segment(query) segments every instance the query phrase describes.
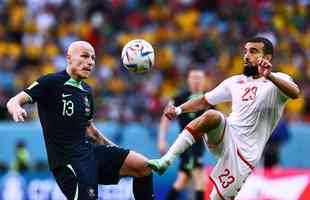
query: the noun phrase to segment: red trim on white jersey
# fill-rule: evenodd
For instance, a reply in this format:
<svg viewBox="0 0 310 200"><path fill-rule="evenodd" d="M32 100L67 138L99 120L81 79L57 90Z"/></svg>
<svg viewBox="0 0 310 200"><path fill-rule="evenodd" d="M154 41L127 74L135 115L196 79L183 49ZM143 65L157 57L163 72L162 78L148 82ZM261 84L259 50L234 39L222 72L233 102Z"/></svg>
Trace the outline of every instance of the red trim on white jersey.
<svg viewBox="0 0 310 200"><path fill-rule="evenodd" d="M237 149L237 154L242 161L252 170L254 170L255 167L243 157L238 148Z"/></svg>
<svg viewBox="0 0 310 200"><path fill-rule="evenodd" d="M209 178L213 184L219 196L222 200L226 200L222 194L221 193L216 183L212 178L210 175Z"/></svg>

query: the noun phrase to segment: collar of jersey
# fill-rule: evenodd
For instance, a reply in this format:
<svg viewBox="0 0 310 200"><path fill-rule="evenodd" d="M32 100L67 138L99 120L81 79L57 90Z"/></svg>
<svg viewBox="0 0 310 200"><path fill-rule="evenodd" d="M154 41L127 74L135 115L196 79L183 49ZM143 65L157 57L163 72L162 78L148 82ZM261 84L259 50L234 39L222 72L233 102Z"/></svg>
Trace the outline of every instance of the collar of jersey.
<svg viewBox="0 0 310 200"><path fill-rule="evenodd" d="M203 96L203 92L194 92L196 93L191 93L189 97L189 99L193 99Z"/></svg>
<svg viewBox="0 0 310 200"><path fill-rule="evenodd" d="M64 85L69 85L79 89L85 92L86 91L82 86L82 81L77 81L71 78L69 80L64 83Z"/></svg>

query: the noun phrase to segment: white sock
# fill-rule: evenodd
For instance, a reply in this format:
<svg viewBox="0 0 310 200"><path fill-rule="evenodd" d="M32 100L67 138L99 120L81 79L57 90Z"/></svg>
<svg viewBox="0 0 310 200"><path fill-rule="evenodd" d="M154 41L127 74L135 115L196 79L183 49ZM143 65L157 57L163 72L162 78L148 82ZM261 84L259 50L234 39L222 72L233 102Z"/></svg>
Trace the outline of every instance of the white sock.
<svg viewBox="0 0 310 200"><path fill-rule="evenodd" d="M184 129L179 135L168 151L162 158L164 161L168 161L170 165L175 159L176 159L176 157L183 153L186 150L195 143L195 140L192 135L188 130Z"/></svg>

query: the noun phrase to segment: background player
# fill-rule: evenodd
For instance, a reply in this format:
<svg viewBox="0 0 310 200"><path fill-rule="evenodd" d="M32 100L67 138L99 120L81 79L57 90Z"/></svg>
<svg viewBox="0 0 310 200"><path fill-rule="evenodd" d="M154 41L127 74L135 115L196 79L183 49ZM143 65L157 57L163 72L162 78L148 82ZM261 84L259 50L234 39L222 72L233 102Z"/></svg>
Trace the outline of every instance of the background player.
<svg viewBox="0 0 310 200"><path fill-rule="evenodd" d="M191 176L193 176L195 185L195 195L197 200L203 200L204 196L205 183L203 163L202 158L204 151L204 147L203 140L199 139L195 144L180 155L180 163L179 170L176 181L175 181L173 186L169 192L166 199L169 200L173 200L177 199L178 193L184 189L190 180ZM205 76L202 70L193 69L189 71L187 80L188 88L182 92L171 101L169 102L171 105L178 106L187 101L188 100L196 98L203 95L205 88ZM167 131L171 121L164 115L162 115L160 123L159 134L158 147L161 155L165 154L167 149L166 138ZM181 129L184 129L188 123L202 114L203 114L203 110L199 112L194 112L181 114L178 119L178 123Z"/></svg>
<svg viewBox="0 0 310 200"><path fill-rule="evenodd" d="M257 37L247 41L244 47L244 74L231 77L225 80L213 90L207 93L202 97L194 100L190 100L178 107L168 106L165 111L166 117L173 118L184 112L191 112L224 102L232 101L232 112L226 120L222 113L214 110L209 110L188 124L165 155L160 160L150 160L149 164L152 168L162 174L175 159L179 155L192 145L197 140L203 137L207 144L210 151L219 158L217 163L210 175L210 179L215 186L210 196L211 199L233 199L236 195L245 181L259 161L266 143L281 117L286 103L289 98L293 99L298 98L300 91L298 87L287 74L279 73L275 73L271 72L272 66L271 62L273 55L273 45L268 39Z"/></svg>
<svg viewBox="0 0 310 200"><path fill-rule="evenodd" d="M75 41L69 47L67 53L67 67L65 71L43 76L26 89L15 96L8 101L7 106L8 110L16 122L24 121L24 119L27 115L26 111L21 107L25 104L37 102L40 121L43 129L49 164L51 170L61 190L69 200L89 200L98 198L97 189L99 184L116 184L121 176L133 176L133 192L136 200L149 200L153 199L153 190L151 170L146 165L146 158L138 153L117 147L110 141L101 134L92 121L93 113L93 102L91 89L83 80L89 77L92 70L95 65L95 52L93 47L89 43L82 41ZM88 142L86 136L96 143L101 145L95 146Z"/></svg>

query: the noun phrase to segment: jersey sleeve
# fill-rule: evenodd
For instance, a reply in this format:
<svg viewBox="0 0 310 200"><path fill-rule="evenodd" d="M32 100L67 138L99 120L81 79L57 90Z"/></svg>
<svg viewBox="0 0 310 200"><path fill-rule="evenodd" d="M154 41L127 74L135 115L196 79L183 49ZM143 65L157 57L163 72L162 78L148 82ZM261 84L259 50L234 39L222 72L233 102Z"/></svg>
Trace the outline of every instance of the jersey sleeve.
<svg viewBox="0 0 310 200"><path fill-rule="evenodd" d="M216 105L224 102L228 102L232 100L231 93L229 87L229 80L231 79L226 79L215 88L212 90L206 93L205 93L204 97L207 102L212 105Z"/></svg>
<svg viewBox="0 0 310 200"><path fill-rule="evenodd" d="M31 103L35 103L35 102L43 100L44 96L48 90L48 85L49 79L45 76L40 78L39 79L31 84L28 88L24 89L24 92L28 94L31 100L30 104Z"/></svg>
<svg viewBox="0 0 310 200"><path fill-rule="evenodd" d="M284 73L278 72L273 74L275 75L273 76L277 76L275 77L285 80L294 84L295 84L295 83L292 78L288 75ZM280 100L286 102L289 98L288 96L277 87L277 93Z"/></svg>

